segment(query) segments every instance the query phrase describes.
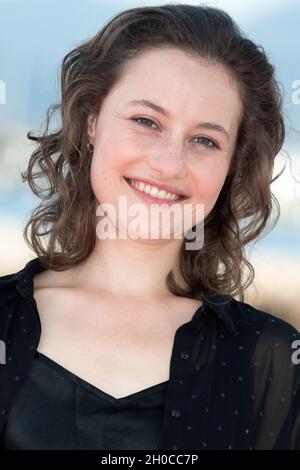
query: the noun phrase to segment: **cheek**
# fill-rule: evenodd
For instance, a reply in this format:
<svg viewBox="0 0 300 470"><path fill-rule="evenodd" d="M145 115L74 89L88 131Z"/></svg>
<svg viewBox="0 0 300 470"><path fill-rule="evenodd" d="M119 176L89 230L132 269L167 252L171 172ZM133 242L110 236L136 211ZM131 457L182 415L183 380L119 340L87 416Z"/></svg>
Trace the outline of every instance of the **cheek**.
<svg viewBox="0 0 300 470"><path fill-rule="evenodd" d="M139 151L132 138L128 138L128 134L120 132L119 133L113 132L106 135L98 144L95 166L99 169L100 167L105 168L108 173L114 178L117 174L124 174L129 165L133 162L138 159L141 154Z"/></svg>
<svg viewBox="0 0 300 470"><path fill-rule="evenodd" d="M136 161L137 157L130 147L122 144L122 140L121 138L113 140L112 138L107 138L104 140L100 141L99 140L95 146L90 168L90 179L93 192L98 201L107 202L113 202L120 189L119 184L123 184L122 176L128 173L128 168Z"/></svg>
<svg viewBox="0 0 300 470"><path fill-rule="evenodd" d="M112 178L111 176L112 172L111 168L109 155L105 155L100 149L95 147L90 167L90 179L92 190L98 202L110 202L113 191Z"/></svg>
<svg viewBox="0 0 300 470"><path fill-rule="evenodd" d="M201 202L205 204L210 208L212 208L217 199L225 181L228 169L228 165L215 165L208 169L202 171L195 175L195 182L194 182L196 190L195 193L195 197L201 204Z"/></svg>
<svg viewBox="0 0 300 470"><path fill-rule="evenodd" d="M107 176L104 169L100 167L100 169L98 166L95 162L94 157L93 159L90 168L90 182L93 194L98 202L99 203L104 200L103 197L103 188L107 181ZM104 193L105 194L106 190Z"/></svg>

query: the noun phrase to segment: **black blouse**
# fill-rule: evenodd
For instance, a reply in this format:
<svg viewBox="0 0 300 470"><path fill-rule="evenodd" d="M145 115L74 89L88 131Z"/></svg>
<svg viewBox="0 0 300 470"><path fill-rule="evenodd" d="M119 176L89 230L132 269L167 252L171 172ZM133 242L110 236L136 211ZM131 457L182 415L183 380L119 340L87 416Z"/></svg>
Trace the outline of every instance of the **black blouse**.
<svg viewBox="0 0 300 470"><path fill-rule="evenodd" d="M83 450L152 450L157 448L161 432L167 382L162 382L127 396L117 399L84 380L43 354L36 351L35 358L29 370L26 378L10 410L1 440L1 449L18 450L53 450L58 449Z"/></svg>
<svg viewBox="0 0 300 470"><path fill-rule="evenodd" d="M180 326L175 333L169 371L169 379L165 390L161 429L159 419L160 413L157 408L157 419L148 425L141 417L142 432L135 444L141 446L157 445L158 450L221 450L300 449L300 334L295 327L280 317L258 309L246 303L224 295L209 295L204 299L203 306L196 310L190 320ZM46 372L44 361L34 359L41 333L41 325L33 291L33 276L44 269L39 259L35 258L27 263L20 271L0 277L0 343L5 345L4 357L0 366L0 441L5 432L19 425L19 436L11 445L28 445L47 448L51 445L50 438L58 423L62 423L60 431L65 446L80 445L88 447L112 445L133 446L129 441L117 441L122 432L121 416L119 412L115 426L109 425L111 441L96 442L92 430L97 419L96 407L103 403L104 395L94 389L88 396L95 398L94 406L83 422L84 408L80 408L80 441L67 442L67 433L73 434L74 419L70 410L67 421L64 414L74 406L74 386L80 395L83 391L83 381L75 387L73 380L60 376L60 381L67 381L69 394L63 396L57 380L51 382L51 389L41 386L46 377L39 381L40 387L35 388L35 399L28 397L27 406L16 415L15 409L26 396L27 386L32 390L37 382L36 373ZM49 407L66 397L66 406L51 411L46 422L36 419L40 427L35 440L28 444L22 428L31 426L35 406L41 410L45 403L45 392L52 394ZM55 374L59 371L47 366L47 374ZM40 443L38 434L47 440ZM107 429L103 423L102 436ZM153 392L159 392L159 387L154 387ZM57 385L59 389L55 397L55 392ZM142 392L138 398L145 398ZM132 428L139 424L135 421Z"/></svg>

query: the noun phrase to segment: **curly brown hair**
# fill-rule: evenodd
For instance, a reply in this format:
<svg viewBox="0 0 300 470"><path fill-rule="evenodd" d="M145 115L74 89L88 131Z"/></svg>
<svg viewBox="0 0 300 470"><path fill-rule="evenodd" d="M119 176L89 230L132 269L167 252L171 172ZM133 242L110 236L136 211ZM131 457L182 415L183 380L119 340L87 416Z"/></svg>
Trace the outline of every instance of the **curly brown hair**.
<svg viewBox="0 0 300 470"><path fill-rule="evenodd" d="M64 270L84 261L94 248L96 240L96 205L90 182L91 155L88 150L87 120L90 113L98 114L103 100L113 86L120 79L125 63L147 50L164 46L174 46L183 51L224 66L235 79L242 91L243 115L238 131L237 142L225 182L214 207L204 220L204 244L201 250L185 250L183 241L179 256L180 272L188 287L184 289L176 284L173 270L168 273L165 284L173 294L201 300L208 295L221 294L230 298L237 295L244 301L244 291L254 280L254 268L246 258L244 246L273 228L278 220L280 212L279 204L269 186L281 173L272 179L274 160L283 145L285 134L282 106L283 99L276 79L274 67L269 61L263 48L248 39L229 15L222 10L204 5L165 4L157 7L141 7L129 9L114 15L96 35L72 50L64 57L61 67L61 103L48 107L44 132L37 136L27 133L28 138L37 142L38 146L32 154L26 171L22 173L23 182L27 180L31 189L42 201L32 212L23 233L26 243L35 251L45 269ZM61 114L61 128L50 133L49 125L54 113L59 110ZM243 279L245 266L249 269L249 278ZM46 183L46 187L38 187L38 179ZM44 247L41 239L49 234ZM270 220L275 208L275 219Z"/></svg>

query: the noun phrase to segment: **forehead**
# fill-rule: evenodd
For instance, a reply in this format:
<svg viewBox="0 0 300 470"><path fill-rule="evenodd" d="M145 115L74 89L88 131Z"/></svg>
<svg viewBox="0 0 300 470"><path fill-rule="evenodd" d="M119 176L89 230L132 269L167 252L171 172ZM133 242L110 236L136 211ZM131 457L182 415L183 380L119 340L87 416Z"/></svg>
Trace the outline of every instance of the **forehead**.
<svg viewBox="0 0 300 470"><path fill-rule="evenodd" d="M218 85L228 94L234 96L239 95L238 85L232 74L220 63L210 62L203 58L198 56L192 56L186 52L175 48L166 48L159 49L151 49L143 52L133 59L127 61L124 65L122 76L119 85L125 84L132 87L139 86L144 88L150 87L159 93L159 89L158 84L164 85L167 84L170 92L180 84L183 93L197 94L201 93L201 89L209 90Z"/></svg>
<svg viewBox="0 0 300 470"><path fill-rule="evenodd" d="M232 75L222 64L209 62L198 56L192 56L186 52L172 47L167 47L160 49L151 49L143 52L133 59L126 62L124 66L122 76L111 91L113 97L123 106L131 100L143 99L145 98L158 103L175 115L196 116L200 117L201 111L205 112L205 118L221 119L223 124L229 129L241 117L242 109L242 103L239 85Z"/></svg>

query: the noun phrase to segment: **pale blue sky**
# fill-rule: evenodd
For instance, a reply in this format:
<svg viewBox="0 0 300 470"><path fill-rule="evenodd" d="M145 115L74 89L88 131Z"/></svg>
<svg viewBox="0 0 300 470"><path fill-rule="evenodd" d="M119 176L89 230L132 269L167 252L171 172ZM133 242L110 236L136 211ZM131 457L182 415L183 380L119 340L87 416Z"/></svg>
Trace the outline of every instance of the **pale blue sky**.
<svg viewBox="0 0 300 470"><path fill-rule="evenodd" d="M67 52L96 33L111 16L122 10L136 6L164 4L160 1L146 2L137 1L69 0L0 0L0 79L6 84L6 105L0 105L0 139L5 137L9 144L20 138L15 129L21 129L22 141L26 141L26 132L31 129L36 131L42 123L49 105L59 100L59 68L62 59ZM219 0L204 3L221 8L230 13L250 39L263 46L271 61L275 66L278 78L284 91L284 105L287 128L287 136L286 145L294 162L299 161L300 149L300 105L292 104L292 82L300 79L300 51L299 46L300 2L291 0L242 0ZM0 213L12 213L23 219L34 203L29 188L22 185L18 170L9 160L10 154L4 158L0 142ZM284 224L284 240L289 240L285 248L295 250L295 244L299 243L300 225L298 221L294 225ZM283 231L275 231L266 237L266 244L283 242ZM282 178L278 189L284 200L291 187L290 180ZM20 169L24 169L28 156L21 150L15 150L11 155L20 155ZM188 1L181 3L197 4L201 2Z"/></svg>
<svg viewBox="0 0 300 470"><path fill-rule="evenodd" d="M72 48L96 33L109 18L120 10L139 5L155 5L165 3L160 1L148 2L130 1L74 0L0 0L0 79L6 83L6 106L0 106L0 122L3 129L15 122L31 123L38 126L44 118L47 107L59 97L59 66L64 55ZM278 77L284 88L287 125L300 130L300 106L291 102L292 82L300 78L300 52L299 47L300 1L267 0L260 2L254 0L220 1L204 2L222 8L230 13L250 38L263 46L276 68ZM287 139L300 140L300 136L290 130ZM188 1L183 3L197 4L198 2Z"/></svg>

